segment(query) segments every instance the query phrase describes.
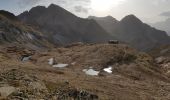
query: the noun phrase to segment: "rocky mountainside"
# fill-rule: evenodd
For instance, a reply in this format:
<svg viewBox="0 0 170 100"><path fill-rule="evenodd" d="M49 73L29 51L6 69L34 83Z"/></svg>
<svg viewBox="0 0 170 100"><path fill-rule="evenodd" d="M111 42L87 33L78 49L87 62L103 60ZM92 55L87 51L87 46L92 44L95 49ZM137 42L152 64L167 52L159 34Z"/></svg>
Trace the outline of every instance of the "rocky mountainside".
<svg viewBox="0 0 170 100"><path fill-rule="evenodd" d="M96 20L98 24L102 26L108 33L112 33L114 28L116 28L116 25L120 22L111 16L101 17L99 17L90 16L87 18Z"/></svg>
<svg viewBox="0 0 170 100"><path fill-rule="evenodd" d="M104 17L102 18L90 17L90 19L83 19L78 17L56 5L52 4L49 7L39 6L33 8L29 11L24 12L17 17L12 13L0 10L0 100L168 100L170 97L170 46L165 44L170 43L169 38L164 31L161 31L151 27L141 21L133 15L127 16L120 21L118 21L110 16ZM147 50L156 46L157 48L152 49L148 54L137 50L116 40L110 40L115 38L121 41L123 41L141 50ZM101 43L109 40L109 43ZM62 44L66 44L68 45L57 46ZM158 47L163 44L164 46Z"/></svg>
<svg viewBox="0 0 170 100"><path fill-rule="evenodd" d="M169 28L170 24L170 18L169 18L164 21L159 22L150 24L154 27L158 28L158 29L166 31L168 34L169 36L170 34L170 26Z"/></svg>
<svg viewBox="0 0 170 100"><path fill-rule="evenodd" d="M168 77L170 77L169 72L170 74L170 45L162 45L164 46L159 46L150 50L148 53L149 54L152 56L157 64L161 69L161 71L162 69L164 73L168 75Z"/></svg>
<svg viewBox="0 0 170 100"><path fill-rule="evenodd" d="M164 31L158 30L144 23L135 16L133 15L129 15L125 17L120 21L115 20L114 18L110 18L106 17L101 18L89 17L97 21L105 30L118 39L127 43L136 48L140 50L148 50L158 45L167 44L169 44L170 43L170 39ZM108 22L109 22L108 25L104 24Z"/></svg>
<svg viewBox="0 0 170 100"><path fill-rule="evenodd" d="M50 41L56 44L66 44L72 42L104 42L110 40L108 39L113 39L113 36L112 36L105 31L105 30L93 20L85 19L80 18L76 16L62 8L56 5L52 4L49 7L39 6L33 8L29 11L24 12L17 17L22 20L22 21L35 26L39 28L38 29L44 32L49 41Z"/></svg>
<svg viewBox="0 0 170 100"><path fill-rule="evenodd" d="M18 18L16 16L9 12L5 11L2 11L1 9L0 14L0 44L5 46L6 45L18 45L31 48L33 49L34 47L34 49L43 48L47 47L51 45L52 46L43 36L43 34L41 32L37 31L33 28L24 24L25 23L20 22Z"/></svg>

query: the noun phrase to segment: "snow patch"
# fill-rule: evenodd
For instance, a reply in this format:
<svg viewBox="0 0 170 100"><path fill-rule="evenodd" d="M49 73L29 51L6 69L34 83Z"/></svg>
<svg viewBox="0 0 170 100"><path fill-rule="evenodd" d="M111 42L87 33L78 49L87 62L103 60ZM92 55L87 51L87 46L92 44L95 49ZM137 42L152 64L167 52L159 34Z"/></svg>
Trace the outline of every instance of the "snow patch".
<svg viewBox="0 0 170 100"><path fill-rule="evenodd" d="M53 65L53 67L60 68L64 68L68 66L68 64L56 64L58 65Z"/></svg>
<svg viewBox="0 0 170 100"><path fill-rule="evenodd" d="M23 57L22 60L23 62L27 61L32 57L30 56L26 57Z"/></svg>
<svg viewBox="0 0 170 100"><path fill-rule="evenodd" d="M71 65L75 65L76 63L77 62L72 62Z"/></svg>
<svg viewBox="0 0 170 100"><path fill-rule="evenodd" d="M95 71L95 70L91 68L89 69L83 69L83 73L84 72L88 75L94 76L98 76L98 75L100 71Z"/></svg>
<svg viewBox="0 0 170 100"><path fill-rule="evenodd" d="M50 58L49 60L48 58L48 63L49 65L53 65L54 61L54 58Z"/></svg>
<svg viewBox="0 0 170 100"><path fill-rule="evenodd" d="M112 67L110 66L107 68L102 69L106 72L111 74L112 72Z"/></svg>
<svg viewBox="0 0 170 100"><path fill-rule="evenodd" d="M29 39L33 40L33 35L29 33L27 34L28 38L31 38Z"/></svg>

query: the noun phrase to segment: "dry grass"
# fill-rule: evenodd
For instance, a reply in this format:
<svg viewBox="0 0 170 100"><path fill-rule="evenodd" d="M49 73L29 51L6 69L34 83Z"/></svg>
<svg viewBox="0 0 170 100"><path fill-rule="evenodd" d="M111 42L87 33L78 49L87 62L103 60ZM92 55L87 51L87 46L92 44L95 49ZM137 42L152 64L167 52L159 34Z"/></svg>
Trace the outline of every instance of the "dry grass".
<svg viewBox="0 0 170 100"><path fill-rule="evenodd" d="M133 49L129 48L124 45L109 45L97 44L99 45L94 45L76 46L68 48L59 48L52 50L48 52L36 53L33 57L38 60L34 63L30 62L21 62L17 60L8 59L8 60L2 62L0 68L2 73L5 70L13 68L17 68L25 72L35 76L42 80L43 80L49 91L53 91L56 89L62 88L62 86L64 90L64 85L69 84L70 87L74 87L78 90L84 90L89 92L93 94L97 94L100 100L115 100L113 99L122 100L144 100L142 99L149 100L155 98L160 98L166 100L170 91L168 90L170 85L169 80L166 76L159 71L159 69L154 66L152 57L144 53L140 53ZM98 70L102 70L102 68L109 65L113 66L113 74L107 74L103 76L90 76L84 75L86 74L81 71L85 68L92 66ZM68 68L61 69L53 68L49 66L47 60L54 57L58 63L65 63L70 64ZM19 86L18 82L13 82L15 86ZM71 65L73 61L77 63L75 65ZM156 91L162 89L164 91ZM158 95L160 94L166 94L164 95ZM155 99L158 100L160 99Z"/></svg>

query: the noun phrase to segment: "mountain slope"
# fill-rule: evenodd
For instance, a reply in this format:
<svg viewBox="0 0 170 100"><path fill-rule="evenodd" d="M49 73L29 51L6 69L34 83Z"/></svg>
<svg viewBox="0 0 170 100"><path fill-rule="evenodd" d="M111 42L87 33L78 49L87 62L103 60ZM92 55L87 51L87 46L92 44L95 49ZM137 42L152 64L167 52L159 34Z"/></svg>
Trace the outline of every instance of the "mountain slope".
<svg viewBox="0 0 170 100"><path fill-rule="evenodd" d="M3 45L23 45L24 47L28 47L33 49L34 47L34 49L48 47L46 46L50 45L50 43L46 41L46 40L43 36L41 32L37 31L31 27L29 26L27 26L19 21L19 19L14 15L13 14L6 11L2 11L1 9L0 14L0 44Z"/></svg>
<svg viewBox="0 0 170 100"><path fill-rule="evenodd" d="M100 18L105 20L98 20L100 19L99 17L97 21L96 18L92 18L95 20L108 32L112 35L118 39L122 41L124 41L134 47L140 50L148 50L154 47L156 46L154 45L159 45L166 44L170 43L170 39L167 35L166 32L155 29L144 23L135 16L133 15L129 15L125 17L120 21L112 20L108 21L110 20L106 17L107 18ZM110 22L110 26L105 24L106 20L108 22Z"/></svg>
<svg viewBox="0 0 170 100"><path fill-rule="evenodd" d="M29 12L27 11L19 15L18 18L27 23L33 25L38 26L40 30L46 33L45 35L49 40L50 41L56 44L64 44L72 42L103 42L113 38L112 36L108 34L105 30L101 28L101 26L97 24L94 20L83 19L76 16L62 8L56 5L52 4L48 7L38 6L31 9Z"/></svg>
<svg viewBox="0 0 170 100"><path fill-rule="evenodd" d="M169 36L170 34L170 18L168 18L168 19L164 21L151 24L153 26L161 30L163 30L167 32Z"/></svg>
<svg viewBox="0 0 170 100"><path fill-rule="evenodd" d="M115 29L118 22L118 20L117 20L111 16L102 17L98 17L90 16L87 18L96 20L98 24L102 26L108 33L112 33L113 31L114 26L115 27Z"/></svg>

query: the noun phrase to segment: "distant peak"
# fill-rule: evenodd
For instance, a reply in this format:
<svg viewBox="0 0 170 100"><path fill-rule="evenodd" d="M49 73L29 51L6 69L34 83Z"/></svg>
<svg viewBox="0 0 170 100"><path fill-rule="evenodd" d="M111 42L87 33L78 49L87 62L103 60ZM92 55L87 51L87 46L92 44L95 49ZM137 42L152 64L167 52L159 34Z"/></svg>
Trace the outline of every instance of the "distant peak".
<svg viewBox="0 0 170 100"><path fill-rule="evenodd" d="M134 15L133 14L125 16L122 20L129 19L139 19Z"/></svg>
<svg viewBox="0 0 170 100"><path fill-rule="evenodd" d="M90 19L93 18L113 18L113 17L109 15L107 16L102 17L92 16L87 17L90 18Z"/></svg>
<svg viewBox="0 0 170 100"><path fill-rule="evenodd" d="M52 3L52 4L49 5L48 8L61 8L57 5Z"/></svg>
<svg viewBox="0 0 170 100"><path fill-rule="evenodd" d="M114 21L118 21L116 19L109 15L108 16L102 17L91 16L87 17L90 19L101 20L105 20Z"/></svg>
<svg viewBox="0 0 170 100"><path fill-rule="evenodd" d="M6 16L5 17L13 20L17 20L17 18L14 14L4 10L0 10L0 15Z"/></svg>
<svg viewBox="0 0 170 100"><path fill-rule="evenodd" d="M114 18L110 15L109 15L107 16L105 17L107 18Z"/></svg>
<svg viewBox="0 0 170 100"><path fill-rule="evenodd" d="M134 15L132 14L130 15L128 15L124 17L121 21L122 22L128 22L126 21L131 22L137 22L142 23L142 21Z"/></svg>
<svg viewBox="0 0 170 100"><path fill-rule="evenodd" d="M55 4L50 4L47 9L51 12L62 12L66 11L65 9ZM70 13L71 12L69 12L69 13ZM68 11L67 11L67 12L68 12Z"/></svg>
<svg viewBox="0 0 170 100"><path fill-rule="evenodd" d="M58 5L52 3L52 4L49 5L49 7L56 6Z"/></svg>
<svg viewBox="0 0 170 100"><path fill-rule="evenodd" d="M14 14L4 10L0 10L0 14L5 15L16 16Z"/></svg>
<svg viewBox="0 0 170 100"><path fill-rule="evenodd" d="M124 17L130 17L137 18L134 14L131 14L126 16Z"/></svg>
<svg viewBox="0 0 170 100"><path fill-rule="evenodd" d="M38 11L36 10L40 11L46 9L46 7L44 6L35 6L37 7L34 7L28 12L35 11L33 10Z"/></svg>
<svg viewBox="0 0 170 100"><path fill-rule="evenodd" d="M109 15L104 18L106 18L110 20L117 20L115 18Z"/></svg>

